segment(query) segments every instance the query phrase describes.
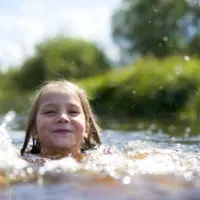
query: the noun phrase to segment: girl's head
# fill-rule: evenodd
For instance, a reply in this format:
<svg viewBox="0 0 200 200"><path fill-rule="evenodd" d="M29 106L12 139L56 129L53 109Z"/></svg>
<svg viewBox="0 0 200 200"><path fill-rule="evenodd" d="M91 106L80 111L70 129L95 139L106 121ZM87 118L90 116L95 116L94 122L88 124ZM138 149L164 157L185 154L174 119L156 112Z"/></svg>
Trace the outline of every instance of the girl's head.
<svg viewBox="0 0 200 200"><path fill-rule="evenodd" d="M31 153L35 154L40 153L45 153L51 155L56 154L73 153L77 153L81 151L93 148L97 145L101 144L100 135L100 129L96 122L87 98L86 92L74 84L64 80L62 81L56 81L50 82L44 85L37 94L34 102L29 116L28 121L24 143L21 152L22 156L26 149L31 137L33 142Z"/></svg>

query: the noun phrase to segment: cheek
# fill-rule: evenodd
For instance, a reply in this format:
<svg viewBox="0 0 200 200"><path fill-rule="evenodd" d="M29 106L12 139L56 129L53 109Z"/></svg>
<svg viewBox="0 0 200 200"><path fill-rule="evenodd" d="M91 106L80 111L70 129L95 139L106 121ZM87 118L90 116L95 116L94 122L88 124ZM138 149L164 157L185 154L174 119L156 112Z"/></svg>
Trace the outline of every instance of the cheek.
<svg viewBox="0 0 200 200"><path fill-rule="evenodd" d="M49 145L50 139L51 141L51 135L50 137L49 130L50 124L49 120L41 118L38 117L38 118L36 122L37 133L39 138L40 143L42 146L45 145Z"/></svg>
<svg viewBox="0 0 200 200"><path fill-rule="evenodd" d="M40 132L45 130L46 128L47 130L50 125L50 120L42 118L43 117L38 117L36 121L36 127L39 135L40 133Z"/></svg>
<svg viewBox="0 0 200 200"><path fill-rule="evenodd" d="M86 130L86 125L85 118L83 117L81 117L76 121L77 127L78 130L76 131L80 132L81 136Z"/></svg>

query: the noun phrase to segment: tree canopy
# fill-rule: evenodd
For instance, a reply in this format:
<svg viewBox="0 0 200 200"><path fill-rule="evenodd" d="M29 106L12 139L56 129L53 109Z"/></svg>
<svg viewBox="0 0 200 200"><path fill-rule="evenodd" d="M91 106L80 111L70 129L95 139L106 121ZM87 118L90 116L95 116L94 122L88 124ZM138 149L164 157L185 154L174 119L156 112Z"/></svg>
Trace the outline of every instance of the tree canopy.
<svg viewBox="0 0 200 200"><path fill-rule="evenodd" d="M29 90L34 89L44 81L58 78L75 79L79 78L83 78L102 73L110 68L108 60L101 50L94 44L90 42L84 40L65 37L60 35L55 37L48 39L37 45L35 49L35 55L26 59L20 68L19 73L17 77L17 82L22 90Z"/></svg>
<svg viewBox="0 0 200 200"><path fill-rule="evenodd" d="M188 52L192 54L200 55L200 5L198 1L190 0L123 0L119 9L113 14L112 23L112 33L114 40L119 46L122 52L127 56L135 54L140 54L142 55L151 54L158 57L163 57L171 54Z"/></svg>

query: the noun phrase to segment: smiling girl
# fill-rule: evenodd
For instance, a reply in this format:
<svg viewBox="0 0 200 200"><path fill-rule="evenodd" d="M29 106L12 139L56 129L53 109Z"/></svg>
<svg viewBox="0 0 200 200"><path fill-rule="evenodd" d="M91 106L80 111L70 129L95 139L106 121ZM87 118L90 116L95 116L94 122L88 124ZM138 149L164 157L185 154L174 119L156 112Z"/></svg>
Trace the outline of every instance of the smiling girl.
<svg viewBox="0 0 200 200"><path fill-rule="evenodd" d="M65 80L61 81L56 81L50 82L44 85L37 94L31 109L26 130L26 134L22 149L21 150L21 155L23 156L31 137L33 142L30 152L32 154L37 154L43 157L63 157L69 155L76 156L87 150L91 149L101 144L100 133L100 129L96 121L89 104L86 92L74 84Z"/></svg>

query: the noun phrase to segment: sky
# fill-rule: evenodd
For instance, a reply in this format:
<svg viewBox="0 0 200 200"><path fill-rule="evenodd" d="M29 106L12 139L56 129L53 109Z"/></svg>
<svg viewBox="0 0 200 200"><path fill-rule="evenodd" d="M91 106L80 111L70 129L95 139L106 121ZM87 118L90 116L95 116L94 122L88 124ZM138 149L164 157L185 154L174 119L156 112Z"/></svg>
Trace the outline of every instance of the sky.
<svg viewBox="0 0 200 200"><path fill-rule="evenodd" d="M111 60L117 61L118 53L118 47L113 43L111 35L111 17L114 11L119 7L122 0L77 0L7 0L5 1L0 1L0 68L3 70L8 69L8 67L20 65L25 58L34 54L34 49L35 45L43 41L45 38L54 36L57 34L62 34L69 36L82 38L96 43L106 54Z"/></svg>

